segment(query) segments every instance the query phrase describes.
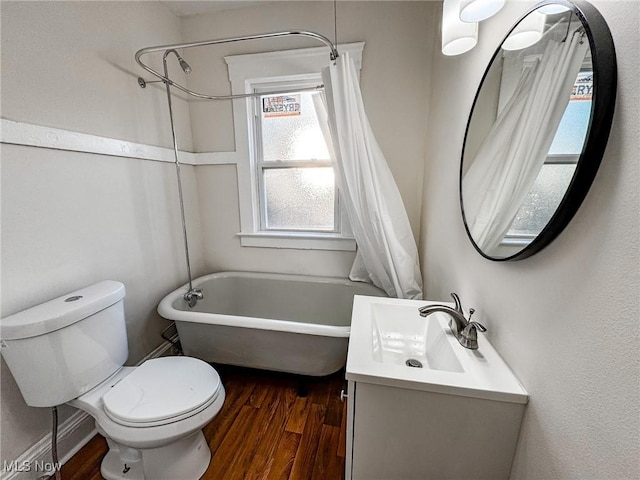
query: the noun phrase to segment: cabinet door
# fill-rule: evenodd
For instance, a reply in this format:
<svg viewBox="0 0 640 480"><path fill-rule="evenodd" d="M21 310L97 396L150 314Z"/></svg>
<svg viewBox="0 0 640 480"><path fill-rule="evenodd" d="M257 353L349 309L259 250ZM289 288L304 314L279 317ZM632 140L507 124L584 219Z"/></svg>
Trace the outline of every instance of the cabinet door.
<svg viewBox="0 0 640 480"><path fill-rule="evenodd" d="M459 479L464 478L499 480L508 479L523 410L523 405L390 387L357 382L355 388L351 390L349 400L353 406L351 431L352 435L351 480Z"/></svg>
<svg viewBox="0 0 640 480"><path fill-rule="evenodd" d="M345 480L351 480L352 476L353 437L354 431L353 427L354 423L354 410L355 404L356 382L349 380L347 385L346 396L347 403L346 438L345 474Z"/></svg>

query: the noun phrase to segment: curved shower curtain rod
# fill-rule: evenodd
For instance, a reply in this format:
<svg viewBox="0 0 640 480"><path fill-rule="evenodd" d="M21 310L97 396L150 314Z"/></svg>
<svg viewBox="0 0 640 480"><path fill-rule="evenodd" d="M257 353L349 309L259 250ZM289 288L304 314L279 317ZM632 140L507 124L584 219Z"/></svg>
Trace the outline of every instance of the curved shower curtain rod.
<svg viewBox="0 0 640 480"><path fill-rule="evenodd" d="M333 43L325 37L317 33L306 31L285 31L241 37L176 44L144 48L136 52L135 57L136 62L147 71L160 79L152 82L164 82L166 89L173 146L180 210L185 250L185 256L188 279L188 290L183 297L191 309L203 297L202 290L193 286L192 280L186 223L177 139L174 122L170 88L174 87L192 96L203 99L218 100L224 100L254 97L258 95L291 93L295 91L303 91L316 90L324 87L320 85L311 89L307 89L253 93L225 95L221 96L202 94L191 90L169 79L167 63L167 58L171 53L175 54L180 65L185 73L190 73L191 68L175 49L180 49L249 40L272 38L290 36L301 36L314 38L330 48L330 60L335 61L339 54ZM163 60L164 74L159 73L140 60L143 55L164 50ZM144 88L147 82L139 76L138 81L140 86Z"/></svg>
<svg viewBox="0 0 640 480"><path fill-rule="evenodd" d="M329 39L322 35L314 32L306 31L284 31L231 38L210 40L195 42L148 47L138 50L135 55L136 62L144 69L161 80L148 82L141 78L137 79L139 84L143 88L149 83L160 81L176 88L192 96L203 99L218 100L225 100L255 96L253 93L244 94L222 95L211 95L195 92L177 83L145 64L141 59L142 55L165 50L165 54L171 50L211 45L236 42L240 41L291 36L301 36L313 38L326 45L330 50L330 60L335 61L339 55L338 51L334 45ZM266 92L269 93L290 93L291 89L286 91ZM321 88L319 85L316 89Z"/></svg>

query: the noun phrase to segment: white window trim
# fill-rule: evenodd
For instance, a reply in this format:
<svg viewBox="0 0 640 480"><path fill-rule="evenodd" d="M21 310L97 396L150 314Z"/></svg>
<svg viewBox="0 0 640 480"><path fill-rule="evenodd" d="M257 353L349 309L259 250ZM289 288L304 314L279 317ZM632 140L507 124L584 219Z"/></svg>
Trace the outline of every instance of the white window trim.
<svg viewBox="0 0 640 480"><path fill-rule="evenodd" d="M354 251L356 247L355 240L350 236L344 234L305 232L265 232L260 230L260 209L255 175L253 175L255 158L251 149L251 127L248 120L252 114L252 100L242 99L233 100L235 141L238 157L237 170L240 214L240 231L238 235L242 246L251 247L260 247ZM307 48L255 54L237 55L225 57L233 94L252 93L252 84L262 81L295 76L302 78L316 77L329 62L329 53L326 47ZM361 67L364 42L338 45L339 52L349 52L359 72Z"/></svg>

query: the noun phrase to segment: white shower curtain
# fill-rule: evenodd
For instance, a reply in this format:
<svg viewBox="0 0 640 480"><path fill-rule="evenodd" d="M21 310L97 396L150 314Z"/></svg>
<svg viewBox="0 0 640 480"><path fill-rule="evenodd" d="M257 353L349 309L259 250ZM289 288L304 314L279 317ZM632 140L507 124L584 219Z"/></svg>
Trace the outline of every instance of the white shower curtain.
<svg viewBox="0 0 640 480"><path fill-rule="evenodd" d="M475 242L483 251L490 253L499 246L537 177L546 158L561 119L568 104L571 92L588 47L588 42L583 42L581 34L575 33L563 42L549 40L541 59L532 64L525 65L516 90L499 115L464 176L462 184L464 208L470 232Z"/></svg>
<svg viewBox="0 0 640 480"><path fill-rule="evenodd" d="M349 276L351 280L370 282L382 289L391 297L418 299L422 298L422 283L416 244L400 194L382 152L375 139L363 106L356 68L348 53L341 53L336 62L322 71L328 114L328 122L336 167L336 172L341 195L358 248L357 254Z"/></svg>

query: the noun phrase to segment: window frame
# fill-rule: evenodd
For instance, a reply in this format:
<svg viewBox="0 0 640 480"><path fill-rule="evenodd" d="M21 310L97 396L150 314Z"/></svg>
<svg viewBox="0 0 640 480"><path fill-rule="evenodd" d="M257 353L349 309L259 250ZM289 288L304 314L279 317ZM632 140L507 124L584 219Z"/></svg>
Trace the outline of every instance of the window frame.
<svg viewBox="0 0 640 480"><path fill-rule="evenodd" d="M238 196L240 211L240 230L237 234L242 246L303 249L356 251L356 243L347 224L343 208L340 213L340 224L341 232L271 231L262 230L260 220L261 210L259 188L259 180L256 174L256 158L252 116L255 114L255 101L253 97L245 99L233 99L233 110L236 152L235 152L238 183ZM306 80L319 77L321 70L328 65L328 50L324 47L309 48L252 54L228 56L224 58L228 67L233 94L253 93L252 85L286 81ZM337 46L340 52L349 51L360 72L364 42Z"/></svg>
<svg viewBox="0 0 640 480"><path fill-rule="evenodd" d="M525 247L531 243L541 232L534 234L519 234L511 233L511 227L500 242L500 246L509 247ZM567 165L572 164L577 167L582 152L577 153L560 153L548 154L541 168L547 165ZM579 73L593 73L593 66L589 58L581 67ZM530 62L539 57L538 55L533 55L525 58L524 62ZM587 129L583 143L583 149L589 134Z"/></svg>
<svg viewBox="0 0 640 480"><path fill-rule="evenodd" d="M294 160L264 160L263 143L263 136L262 95L258 95L253 98L253 136L252 140L253 144L254 164L256 178L258 207L260 215L260 222L259 226L260 232L273 233L296 233L312 235L321 234L342 235L352 237L351 230L344 224L343 219L346 215L342 212L339 189L334 179L334 221L332 230L308 229L289 229L269 228L267 220L267 206L265 178L264 174L266 170L277 169L334 167L334 163L331 159L323 160L304 159ZM268 81L251 83L250 88L255 93L290 90L294 91L306 88L312 88L322 83L321 75L294 76L289 80L285 78L277 82Z"/></svg>
<svg viewBox="0 0 640 480"><path fill-rule="evenodd" d="M537 237L540 233L532 234L520 234L508 233L512 230L510 229L505 235L500 243L503 246L517 246L521 247L527 245ZM580 154L549 154L541 168L550 165L572 165L577 166Z"/></svg>

